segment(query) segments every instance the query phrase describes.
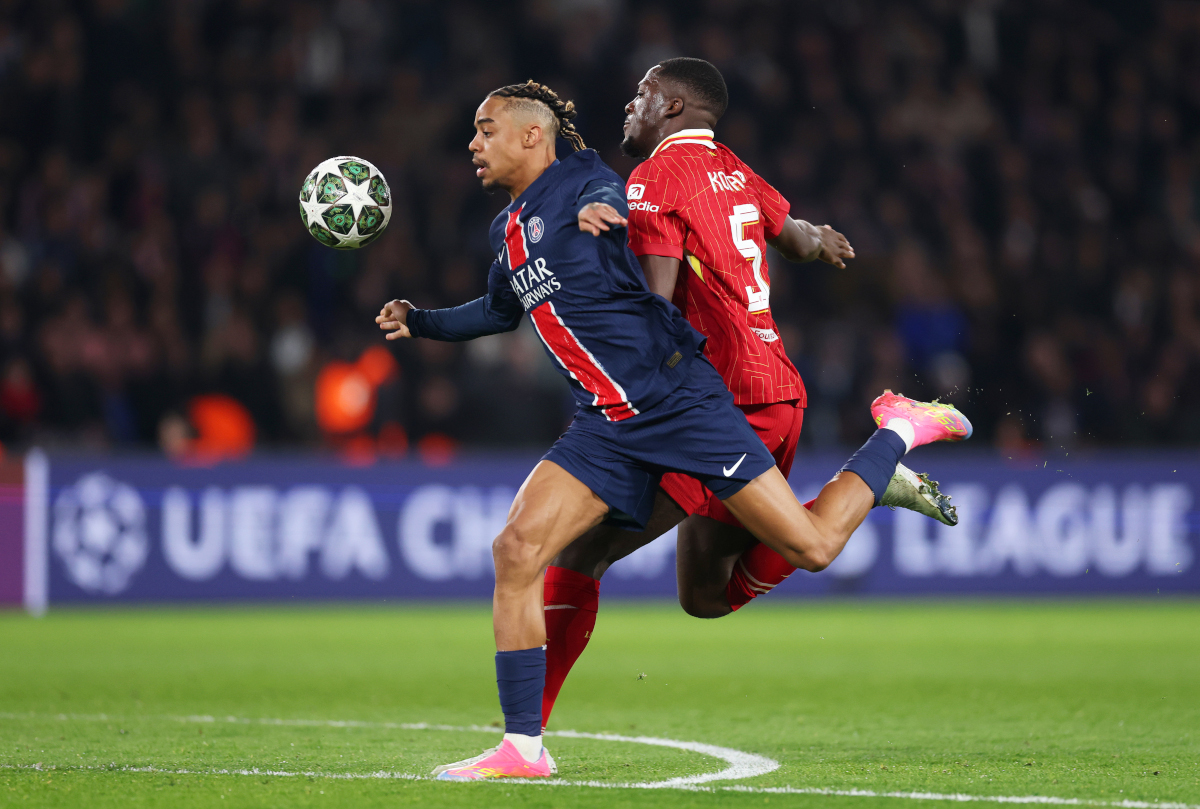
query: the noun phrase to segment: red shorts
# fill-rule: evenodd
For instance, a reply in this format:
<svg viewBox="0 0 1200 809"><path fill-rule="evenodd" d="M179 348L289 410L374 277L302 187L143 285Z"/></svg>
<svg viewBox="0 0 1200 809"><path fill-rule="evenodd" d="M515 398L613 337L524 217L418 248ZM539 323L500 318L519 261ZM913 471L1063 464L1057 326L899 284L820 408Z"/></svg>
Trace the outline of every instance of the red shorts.
<svg viewBox="0 0 1200 809"><path fill-rule="evenodd" d="M795 400L777 403L739 406L749 423L774 457L778 468L787 478L793 462L803 421L804 410ZM662 477L660 486L687 514L706 516L724 523L740 527L740 523L716 496L694 478L680 473L667 473Z"/></svg>

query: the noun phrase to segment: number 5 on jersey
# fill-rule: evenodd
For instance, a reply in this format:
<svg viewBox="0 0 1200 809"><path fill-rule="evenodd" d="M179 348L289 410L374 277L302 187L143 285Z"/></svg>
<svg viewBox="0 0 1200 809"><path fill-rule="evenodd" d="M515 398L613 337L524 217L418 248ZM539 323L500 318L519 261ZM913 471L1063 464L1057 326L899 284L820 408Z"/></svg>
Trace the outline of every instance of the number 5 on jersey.
<svg viewBox="0 0 1200 809"><path fill-rule="evenodd" d="M747 286L748 312L753 313L769 310L769 286L761 274L761 267L763 255L758 245L751 239L745 236L744 226L758 223L760 218L758 210L754 204L740 204L734 206L733 213L729 218L734 243L741 254L752 262L753 275L758 288Z"/></svg>

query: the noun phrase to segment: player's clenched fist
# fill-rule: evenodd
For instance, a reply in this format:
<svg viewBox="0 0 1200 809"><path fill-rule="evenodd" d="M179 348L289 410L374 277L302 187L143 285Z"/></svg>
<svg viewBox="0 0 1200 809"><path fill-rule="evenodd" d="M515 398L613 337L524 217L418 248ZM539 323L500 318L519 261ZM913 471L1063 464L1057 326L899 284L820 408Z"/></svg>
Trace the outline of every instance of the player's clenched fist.
<svg viewBox="0 0 1200 809"><path fill-rule="evenodd" d="M388 340L413 337L406 324L407 313L415 307L407 300L394 300L384 305L375 320L381 330L391 332L384 337Z"/></svg>
<svg viewBox="0 0 1200 809"><path fill-rule="evenodd" d="M612 206L604 203L592 202L581 208L578 217L579 230L590 233L594 236L599 236L602 231L610 231L610 225L625 227L628 223L626 218L621 216Z"/></svg>

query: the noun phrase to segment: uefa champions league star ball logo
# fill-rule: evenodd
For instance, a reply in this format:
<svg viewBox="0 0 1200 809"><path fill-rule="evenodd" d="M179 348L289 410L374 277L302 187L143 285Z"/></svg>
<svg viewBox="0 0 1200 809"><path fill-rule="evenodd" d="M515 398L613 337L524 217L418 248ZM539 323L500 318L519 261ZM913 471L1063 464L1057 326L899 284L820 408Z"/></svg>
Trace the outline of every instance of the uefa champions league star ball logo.
<svg viewBox="0 0 1200 809"><path fill-rule="evenodd" d="M535 216L529 220L528 224L529 240L533 243L538 243L544 234L544 224L540 217Z"/></svg>
<svg viewBox="0 0 1200 809"><path fill-rule="evenodd" d="M128 485L114 480L103 472L93 472L84 476L58 496L54 508L53 547L63 564L68 578L86 592L109 595L120 593L145 563L149 551L145 527L145 507L137 491Z"/></svg>

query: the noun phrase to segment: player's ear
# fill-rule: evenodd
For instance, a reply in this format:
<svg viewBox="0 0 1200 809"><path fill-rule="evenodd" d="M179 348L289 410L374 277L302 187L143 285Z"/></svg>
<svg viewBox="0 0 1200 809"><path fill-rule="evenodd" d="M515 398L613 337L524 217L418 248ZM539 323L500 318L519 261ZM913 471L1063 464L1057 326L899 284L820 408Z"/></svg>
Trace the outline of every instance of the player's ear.
<svg viewBox="0 0 1200 809"><path fill-rule="evenodd" d="M666 99L666 103L663 109L663 117L670 118L676 117L684 111L686 105L684 99L679 97L675 97Z"/></svg>
<svg viewBox="0 0 1200 809"><path fill-rule="evenodd" d="M543 140L543 134L542 127L535 123L531 123L526 126L523 141L523 145L527 148L532 148Z"/></svg>

